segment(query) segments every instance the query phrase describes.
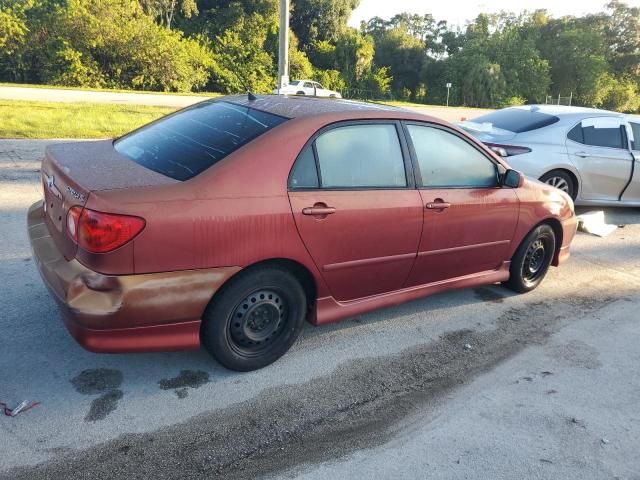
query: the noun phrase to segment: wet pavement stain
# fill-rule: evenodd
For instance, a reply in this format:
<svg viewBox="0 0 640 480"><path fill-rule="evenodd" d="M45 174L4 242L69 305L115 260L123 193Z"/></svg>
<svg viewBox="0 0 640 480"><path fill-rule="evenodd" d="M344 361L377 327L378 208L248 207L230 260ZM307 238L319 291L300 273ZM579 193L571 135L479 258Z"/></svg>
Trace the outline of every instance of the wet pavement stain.
<svg viewBox="0 0 640 480"><path fill-rule="evenodd" d="M108 415L117 409L118 402L123 396L123 392L120 390L111 390L100 396L92 402L89 413L85 416L85 421L89 422L93 422L105 419Z"/></svg>
<svg viewBox="0 0 640 480"><path fill-rule="evenodd" d="M123 378L122 372L114 369L104 369L91 369L85 370L71 380L71 383L78 392L85 395L91 395L103 393L108 390L116 389L121 386Z"/></svg>
<svg viewBox="0 0 640 480"><path fill-rule="evenodd" d="M158 382L161 389L166 390L174 389L178 398L183 399L188 396L188 388L197 388L209 382L209 373L202 371L182 370L178 376L167 379L163 379Z"/></svg>
<svg viewBox="0 0 640 480"><path fill-rule="evenodd" d="M117 409L118 402L123 396L123 392L119 389L123 380L123 376L121 371L113 369L89 369L83 371L70 381L76 390L76 391L84 395L96 395L100 394L100 396L92 401L90 409L85 418L86 422L93 422L105 419L111 413Z"/></svg>
<svg viewBox="0 0 640 480"><path fill-rule="evenodd" d="M503 294L489 287L481 287L473 289L475 295L479 300L496 303L502 303L506 295Z"/></svg>

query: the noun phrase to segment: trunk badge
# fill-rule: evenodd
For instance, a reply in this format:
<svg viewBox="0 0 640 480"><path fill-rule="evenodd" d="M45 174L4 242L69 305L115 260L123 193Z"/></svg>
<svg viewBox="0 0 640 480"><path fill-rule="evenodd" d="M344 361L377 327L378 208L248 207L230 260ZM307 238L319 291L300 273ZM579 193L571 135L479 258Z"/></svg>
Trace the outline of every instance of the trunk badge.
<svg viewBox="0 0 640 480"><path fill-rule="evenodd" d="M67 191L71 194L73 198L82 202L84 202L85 198L86 197L82 194L76 191L72 188L69 186L67 186Z"/></svg>

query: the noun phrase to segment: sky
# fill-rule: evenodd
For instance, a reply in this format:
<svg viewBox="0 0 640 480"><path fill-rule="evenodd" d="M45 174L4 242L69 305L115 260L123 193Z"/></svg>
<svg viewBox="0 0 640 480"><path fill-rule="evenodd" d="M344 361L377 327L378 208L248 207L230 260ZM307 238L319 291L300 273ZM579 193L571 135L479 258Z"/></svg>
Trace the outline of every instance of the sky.
<svg viewBox="0 0 640 480"><path fill-rule="evenodd" d="M359 26L361 20L367 20L372 17L377 16L387 19L398 13L405 12L422 14L431 13L438 20L446 20L451 24L464 26L468 20L472 20L480 13L493 13L503 10L519 12L524 10L547 9L553 16L572 15L579 16L584 14L602 11L608 0L490 0L442 0L433 2L428 0L360 0L360 5L352 14L349 24L355 27ZM627 4L631 6L640 6L640 0L627 0Z"/></svg>

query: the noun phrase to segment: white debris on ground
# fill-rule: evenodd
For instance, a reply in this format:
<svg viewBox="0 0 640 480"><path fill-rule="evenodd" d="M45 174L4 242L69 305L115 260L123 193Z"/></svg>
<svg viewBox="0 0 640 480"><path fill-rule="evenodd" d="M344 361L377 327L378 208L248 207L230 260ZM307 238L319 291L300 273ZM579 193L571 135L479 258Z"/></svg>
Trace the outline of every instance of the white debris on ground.
<svg viewBox="0 0 640 480"><path fill-rule="evenodd" d="M606 224L604 211L590 211L578 216L578 230L587 233L601 237L605 237L617 230L618 226L615 225Z"/></svg>

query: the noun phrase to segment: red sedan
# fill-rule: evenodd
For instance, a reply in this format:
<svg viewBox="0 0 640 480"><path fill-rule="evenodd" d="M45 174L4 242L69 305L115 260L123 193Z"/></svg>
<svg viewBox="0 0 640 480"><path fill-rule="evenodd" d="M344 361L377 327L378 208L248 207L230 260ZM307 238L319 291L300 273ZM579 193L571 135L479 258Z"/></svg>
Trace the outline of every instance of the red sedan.
<svg viewBox="0 0 640 480"><path fill-rule="evenodd" d="M282 356L298 337L305 319L319 325L450 289L502 282L517 293L537 288L550 267L566 260L577 225L571 199L559 190L524 177L495 154L461 130L439 120L392 107L344 101L280 96L230 96L197 104L114 140L61 144L48 147L42 166L44 200L32 206L27 219L33 253L44 281L60 305L66 327L82 346L95 352L141 352L198 348L202 344L221 364L238 371L264 367Z"/></svg>

